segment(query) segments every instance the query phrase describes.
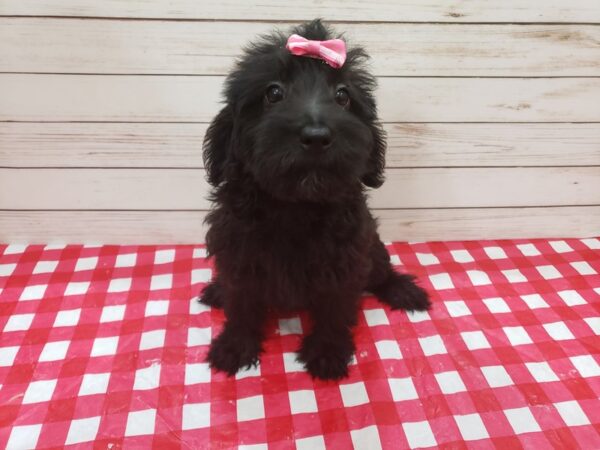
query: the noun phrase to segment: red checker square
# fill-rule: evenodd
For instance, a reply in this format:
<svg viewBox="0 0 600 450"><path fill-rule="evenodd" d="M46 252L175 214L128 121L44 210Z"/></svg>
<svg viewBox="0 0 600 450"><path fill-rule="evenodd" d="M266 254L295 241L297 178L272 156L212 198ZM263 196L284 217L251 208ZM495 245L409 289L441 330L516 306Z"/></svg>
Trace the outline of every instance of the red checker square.
<svg viewBox="0 0 600 450"><path fill-rule="evenodd" d="M267 416L264 422L266 429L266 442L287 441L294 439L295 431L294 422L291 416L285 416L277 417Z"/></svg>
<svg viewBox="0 0 600 450"><path fill-rule="evenodd" d="M71 420L73 417L77 401L77 398L68 398L66 399L59 399L53 400L48 403L47 421L51 421L53 422L60 421L64 421Z"/></svg>
<svg viewBox="0 0 600 450"><path fill-rule="evenodd" d="M302 414L295 414L290 416L291 420L290 430L296 430L296 438L299 439L312 436L321 435L323 434L320 417L320 413L304 413Z"/></svg>
<svg viewBox="0 0 600 450"><path fill-rule="evenodd" d="M266 423L264 420L254 420L250 421L237 422L239 440L240 444L247 445L262 443L268 442Z"/></svg>
<svg viewBox="0 0 600 450"><path fill-rule="evenodd" d="M159 392L158 401L158 405L161 410L164 408L173 408L184 403L184 386L180 385L175 385L163 386L161 385L158 390Z"/></svg>
<svg viewBox="0 0 600 450"><path fill-rule="evenodd" d="M347 431L349 426L344 409L340 407L341 408L326 410L319 410L319 416L321 420L321 424L323 433L327 434L331 434L339 432L343 432Z"/></svg>
<svg viewBox="0 0 600 450"><path fill-rule="evenodd" d="M132 393L128 391L122 392L116 392L111 390L105 395L104 406L104 414L108 415L112 415L121 413L125 413L129 411L131 401Z"/></svg>

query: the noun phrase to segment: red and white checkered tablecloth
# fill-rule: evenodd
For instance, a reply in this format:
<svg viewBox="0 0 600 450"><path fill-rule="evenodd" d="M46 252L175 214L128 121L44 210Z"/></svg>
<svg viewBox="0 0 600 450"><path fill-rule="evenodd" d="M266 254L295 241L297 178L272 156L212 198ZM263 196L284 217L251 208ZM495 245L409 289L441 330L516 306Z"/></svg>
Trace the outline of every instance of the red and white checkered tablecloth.
<svg viewBox="0 0 600 450"><path fill-rule="evenodd" d="M431 447L459 449L516 448L600 449L600 239L562 240L401 243L387 245L397 268L415 274L432 295L434 307L430 312L411 315L390 309L367 297L355 333L357 350L349 378L340 383L313 381L296 362L294 352L308 323L305 315L271 319L260 367L229 378L209 370L205 361L208 344L223 325L223 314L192 301L211 276L211 262L206 260L204 248L197 246L0 246L0 448L142 448L347 449L392 449Z"/></svg>

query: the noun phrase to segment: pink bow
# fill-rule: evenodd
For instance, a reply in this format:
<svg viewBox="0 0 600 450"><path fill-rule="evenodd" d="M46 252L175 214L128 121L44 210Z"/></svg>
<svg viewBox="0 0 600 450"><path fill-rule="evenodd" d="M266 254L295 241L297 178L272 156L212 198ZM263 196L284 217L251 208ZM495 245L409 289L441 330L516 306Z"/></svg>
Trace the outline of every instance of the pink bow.
<svg viewBox="0 0 600 450"><path fill-rule="evenodd" d="M292 34L288 39L286 47L292 54L299 56L306 56L323 60L333 68L338 68L342 67L346 59L346 49L344 41L340 39L335 39L323 41L309 40L296 34Z"/></svg>

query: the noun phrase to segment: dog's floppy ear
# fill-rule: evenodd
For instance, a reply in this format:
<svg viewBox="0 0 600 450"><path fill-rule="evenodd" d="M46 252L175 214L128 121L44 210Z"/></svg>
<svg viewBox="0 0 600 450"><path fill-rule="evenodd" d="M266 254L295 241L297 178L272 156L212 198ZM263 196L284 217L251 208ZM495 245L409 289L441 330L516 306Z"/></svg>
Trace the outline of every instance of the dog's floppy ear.
<svg viewBox="0 0 600 450"><path fill-rule="evenodd" d="M231 152L231 141L233 130L233 116L230 106L225 106L213 120L207 130L203 144L203 158L208 180L211 185L216 186L223 180L225 167Z"/></svg>
<svg viewBox="0 0 600 450"><path fill-rule="evenodd" d="M377 188L383 184L384 180L385 157L386 143L386 136L385 132L379 123L373 123L370 128L373 136L373 144L367 164L367 170L362 179L362 183L368 187Z"/></svg>

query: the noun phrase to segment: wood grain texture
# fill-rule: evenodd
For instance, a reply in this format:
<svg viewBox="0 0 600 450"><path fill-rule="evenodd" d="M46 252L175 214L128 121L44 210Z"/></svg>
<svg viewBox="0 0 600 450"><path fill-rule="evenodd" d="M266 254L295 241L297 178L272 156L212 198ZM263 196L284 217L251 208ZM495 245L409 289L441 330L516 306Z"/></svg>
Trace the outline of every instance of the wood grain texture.
<svg viewBox="0 0 600 450"><path fill-rule="evenodd" d="M426 208L590 205L600 204L600 167L576 167L572 168L465 168L389 169L386 173L387 179L383 187L371 193L370 206L376 208ZM87 209L136 210L155 209L180 210L207 209L211 206L207 199L208 187L204 180L204 171L199 169L186 170L178 169L0 169L0 209Z"/></svg>
<svg viewBox="0 0 600 450"><path fill-rule="evenodd" d="M0 72L120 74L161 74L222 75L230 72L235 57L241 55L241 48L258 35L277 27L287 32L289 25L257 22L183 22L96 20L31 18L0 18ZM600 76L600 26L570 25L463 25L441 24L334 24L339 31L344 31L350 45L355 42L366 47L372 58L372 70L377 76Z"/></svg>
<svg viewBox="0 0 600 450"><path fill-rule="evenodd" d="M1 74L0 79L0 121L126 121L139 122L150 121L167 122L210 121L220 107L219 100L223 78L214 76L192 77L170 76L36 75L16 74ZM390 122L587 122L600 121L600 78L381 78L378 93L380 116L383 121Z"/></svg>
<svg viewBox="0 0 600 450"><path fill-rule="evenodd" d="M308 0L301 2L292 2L281 0L264 0L258 3L241 0L206 1L188 0L65 0L50 2L42 2L38 0L3 0L0 4L0 15L110 17L145 18L200 19L253 20L309 20L319 16L331 20L360 21L445 22L571 22L600 23L600 13L596 0L554 0L550 2L543 0L490 0L482 1L382 0L367 2L359 0Z"/></svg>
<svg viewBox="0 0 600 450"><path fill-rule="evenodd" d="M387 241L447 240L521 238L583 237L600 235L600 206L585 207L517 208L465 209L373 210L374 215L379 219L380 236ZM206 228L203 222L206 211L12 211L0 210L0 242L53 243L73 243L138 244L179 244L204 242Z"/></svg>
<svg viewBox="0 0 600 450"><path fill-rule="evenodd" d="M387 167L554 166L600 165L600 124L576 124L570 123L548 124L428 124L384 124L388 136ZM202 140L208 124L146 123L7 123L0 123L0 167L81 167L202 168Z"/></svg>

